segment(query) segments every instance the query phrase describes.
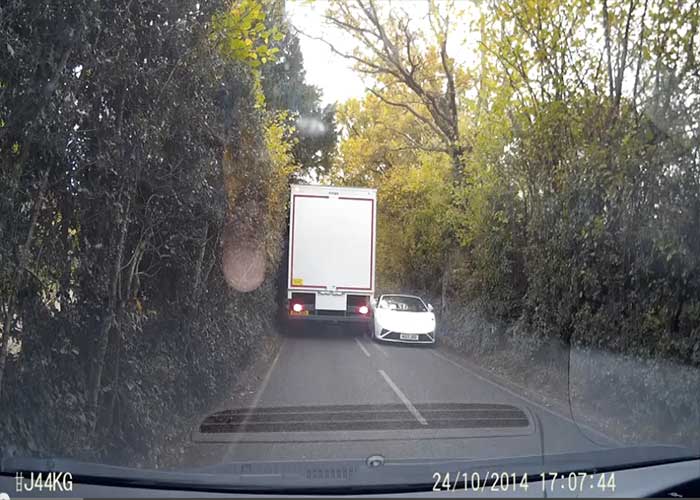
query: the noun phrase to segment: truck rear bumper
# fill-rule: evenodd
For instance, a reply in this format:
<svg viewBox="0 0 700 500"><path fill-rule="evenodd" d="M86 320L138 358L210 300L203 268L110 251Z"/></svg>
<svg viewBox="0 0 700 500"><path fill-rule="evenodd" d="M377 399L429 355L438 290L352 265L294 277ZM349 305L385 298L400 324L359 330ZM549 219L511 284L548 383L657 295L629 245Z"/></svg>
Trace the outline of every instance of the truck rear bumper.
<svg viewBox="0 0 700 500"><path fill-rule="evenodd" d="M352 316L330 315L292 315L288 314L288 319L291 321L295 321L302 322L307 321L333 323L369 323L369 318L361 316Z"/></svg>

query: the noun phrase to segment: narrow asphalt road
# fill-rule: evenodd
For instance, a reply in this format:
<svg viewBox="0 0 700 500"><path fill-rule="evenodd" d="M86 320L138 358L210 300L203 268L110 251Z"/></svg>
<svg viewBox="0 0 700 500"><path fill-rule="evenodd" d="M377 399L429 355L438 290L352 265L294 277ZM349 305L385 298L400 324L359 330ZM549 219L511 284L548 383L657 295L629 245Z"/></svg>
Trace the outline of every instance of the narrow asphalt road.
<svg viewBox="0 0 700 500"><path fill-rule="evenodd" d="M485 459L593 450L614 446L614 442L593 429L581 427L570 417L523 398L511 387L507 387L475 370L466 361L444 349L376 343L363 336L349 334L336 327L317 327L302 336L285 337L278 353L255 392L254 398L243 406L232 403L216 415L209 416L192 436L196 446L208 452L209 461L329 459L364 459L372 455L381 455L388 459Z"/></svg>

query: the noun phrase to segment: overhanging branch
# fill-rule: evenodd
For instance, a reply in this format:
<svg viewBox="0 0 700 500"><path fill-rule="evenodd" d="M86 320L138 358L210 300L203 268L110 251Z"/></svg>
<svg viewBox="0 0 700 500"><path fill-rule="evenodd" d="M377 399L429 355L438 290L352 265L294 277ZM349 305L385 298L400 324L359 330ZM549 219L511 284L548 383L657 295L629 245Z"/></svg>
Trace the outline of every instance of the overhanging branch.
<svg viewBox="0 0 700 500"><path fill-rule="evenodd" d="M372 88L368 88L369 91L379 99L386 104L406 110L423 123L427 125L430 129L444 140L449 141L449 138L429 119L407 104L402 102L395 101L388 99L379 92Z"/></svg>

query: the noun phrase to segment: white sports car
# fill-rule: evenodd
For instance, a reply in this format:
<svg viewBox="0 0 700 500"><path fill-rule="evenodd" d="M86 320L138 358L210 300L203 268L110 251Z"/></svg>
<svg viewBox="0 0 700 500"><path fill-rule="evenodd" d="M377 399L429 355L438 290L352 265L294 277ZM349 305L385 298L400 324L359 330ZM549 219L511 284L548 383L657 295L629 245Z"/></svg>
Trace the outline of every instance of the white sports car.
<svg viewBox="0 0 700 500"><path fill-rule="evenodd" d="M436 323L432 305L426 303L419 297L407 295L385 294L371 301L372 315L370 326L370 334L374 340L392 342L434 344Z"/></svg>

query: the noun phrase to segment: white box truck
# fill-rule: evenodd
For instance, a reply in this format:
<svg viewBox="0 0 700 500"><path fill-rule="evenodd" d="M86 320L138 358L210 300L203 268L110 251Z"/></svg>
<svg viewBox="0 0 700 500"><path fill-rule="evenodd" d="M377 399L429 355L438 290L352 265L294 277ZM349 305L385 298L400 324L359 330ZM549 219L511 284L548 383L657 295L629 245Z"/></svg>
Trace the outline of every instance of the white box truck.
<svg viewBox="0 0 700 500"><path fill-rule="evenodd" d="M368 323L370 314L370 300L373 296L375 284L376 230L376 190L368 188L336 187L316 185L291 185L287 306L287 316L294 325L315 321Z"/></svg>

